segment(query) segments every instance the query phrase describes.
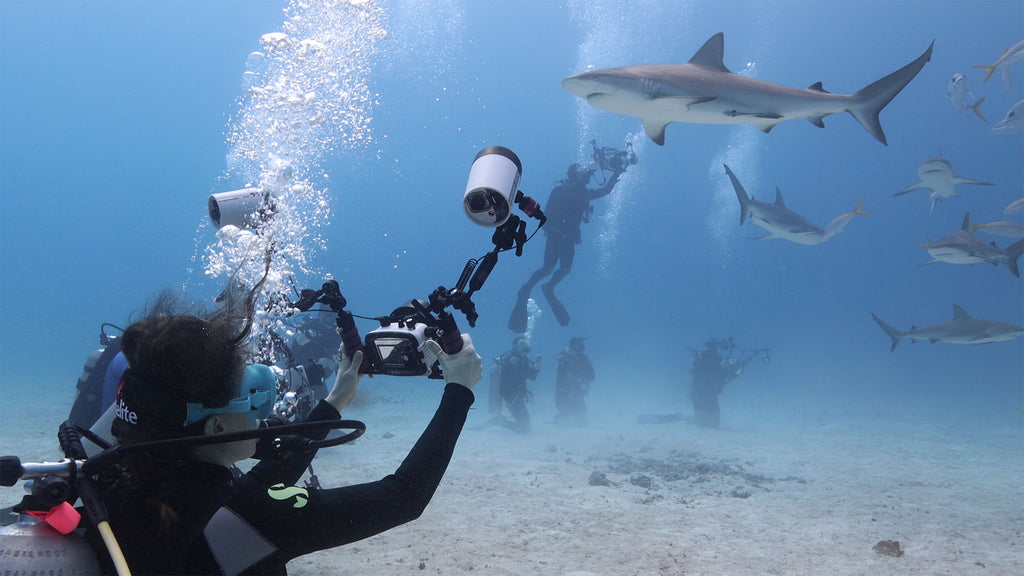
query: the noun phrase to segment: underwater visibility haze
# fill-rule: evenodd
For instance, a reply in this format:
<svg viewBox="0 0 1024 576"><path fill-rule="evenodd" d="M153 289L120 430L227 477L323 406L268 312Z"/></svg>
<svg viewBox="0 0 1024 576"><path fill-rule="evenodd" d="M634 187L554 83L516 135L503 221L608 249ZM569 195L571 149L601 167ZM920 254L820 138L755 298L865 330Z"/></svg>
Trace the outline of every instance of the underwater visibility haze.
<svg viewBox="0 0 1024 576"><path fill-rule="evenodd" d="M592 143L637 153L611 195L593 201L570 275L557 286L572 322L560 326L539 288L532 296L529 336L547 371L534 385L536 419L544 421L549 408L556 357L572 336L584 336L597 374L589 399L592 428L646 413L687 411L690 354L710 338L733 338L741 349L770 349L721 395L723 428L771 430L842 423L871 428L878 421L1024 439L1024 337L974 344L904 340L897 346L873 315L902 334L954 320L954 305L974 318L1024 326L1024 285L1004 259L1012 256L1023 213L1003 213L1024 195L1024 142L1020 131L993 128L1024 98L1024 62L1009 60L989 76L978 65L991 65L1024 37L1024 5L1020 1L5 1L0 5L0 393L31 388L53 414L55 428L74 399L74 384L104 322L125 325L165 287L209 303L235 269L249 283L263 271L262 250L274 246L269 292L318 287L337 278L351 310L366 317L381 315L440 286L453 287L467 260L492 250L491 230L470 223L460 207L471 163L481 149L497 144L512 149L523 163L520 189L543 204L571 164L594 162ZM711 37L723 33L722 63L733 75L793 88L822 99L850 95L919 59L933 45L930 58L878 114L886 143L845 112L784 122L768 113L728 109L730 120L752 117L750 125L671 122L662 147L639 118L563 88L563 78L613 67L688 63ZM511 348L515 335L506 327L519 287L542 264L544 231L525 244L522 257L503 252L485 286L473 296L480 317L473 329L455 313L486 362ZM277 213L261 231L217 230L208 220L206 199L212 194L254 187L271 192ZM1005 221L972 233L1010 256L971 265L938 261L926 246L961 229L966 213L977 224ZM775 207L777 188L788 210L818 227L827 243L770 239L755 208ZM909 188L949 166L953 176L991 185L955 184L953 195ZM697 108L711 100L657 92L656 105ZM5 454L19 418L9 407L0 424ZM264 298L265 327L281 321L280 299ZM411 396L433 382L393 378ZM745 213L726 164L752 200ZM1008 490L1007 504L1019 508L1024 500L1019 482ZM1005 464L1024 470L1024 449ZM363 380L364 391L390 379Z"/></svg>

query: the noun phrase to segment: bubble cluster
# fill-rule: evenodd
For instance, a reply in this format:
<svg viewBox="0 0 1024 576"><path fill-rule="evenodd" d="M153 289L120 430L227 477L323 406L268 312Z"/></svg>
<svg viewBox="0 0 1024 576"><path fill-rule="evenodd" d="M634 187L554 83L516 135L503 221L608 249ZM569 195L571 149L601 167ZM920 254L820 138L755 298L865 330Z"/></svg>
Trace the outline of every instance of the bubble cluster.
<svg viewBox="0 0 1024 576"><path fill-rule="evenodd" d="M264 314L276 315L275 305L288 290L288 277L297 272L308 272L309 259L324 243L317 231L331 220L331 204L320 162L326 155L365 146L372 141L371 121L375 98L367 86L379 42L386 36L381 9L372 0L293 0L284 12L286 18L281 31L265 34L259 40L260 48L248 56L243 77L244 94L238 100L238 111L231 119L226 133L228 174L225 179L242 187L257 187L267 193L269 215L254 229L222 228L205 252L205 273L213 278L234 274L234 280L250 287L264 274L264 253L272 253L268 279L264 286Z"/></svg>

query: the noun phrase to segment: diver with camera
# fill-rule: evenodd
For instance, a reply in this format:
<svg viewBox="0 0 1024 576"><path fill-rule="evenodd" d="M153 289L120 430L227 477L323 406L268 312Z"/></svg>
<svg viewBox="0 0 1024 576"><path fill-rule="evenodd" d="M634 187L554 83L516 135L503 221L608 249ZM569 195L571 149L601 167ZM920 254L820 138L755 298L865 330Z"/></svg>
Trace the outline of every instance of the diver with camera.
<svg viewBox="0 0 1024 576"><path fill-rule="evenodd" d="M547 223L545 227L546 241L542 265L528 279L520 288L508 324L510 330L517 333L525 333L527 329L527 306L533 287L543 279L550 275L550 279L541 286L552 312L561 326L567 326L571 319L565 306L555 295L555 287L571 272L577 244L582 243L581 224L590 222L590 217L593 212L592 201L610 194L627 168L639 161L628 142L626 150L620 151L607 147L600 147L592 140L594 162L590 167L575 162L569 166L566 178L558 182L552 191L546 204ZM599 170L604 180L595 188L590 188L589 184Z"/></svg>
<svg viewBox="0 0 1024 576"><path fill-rule="evenodd" d="M703 427L720 428L720 410L718 398L728 383L737 378L756 356L766 363L770 361L769 348L745 350L739 350L732 337L724 340L709 339L705 344L705 350L693 350L690 368L691 382L690 397L693 409L692 423ZM719 351L724 351L726 355L722 356Z"/></svg>
<svg viewBox="0 0 1024 576"><path fill-rule="evenodd" d="M471 296L482 287L502 251L523 249L526 224L510 213L512 204L544 223L541 206L517 189L522 164L508 148L489 147L476 156L464 199L464 209L473 222L494 228L494 250L467 263L454 289L439 287L425 300L413 300L378 320L381 325L362 339L336 281L326 281L320 290L303 289L289 306L296 314L320 303L333 313L341 343L333 387L300 424L273 415L277 378L250 350L257 298L270 270L272 250L267 250L262 278L248 291L227 290L219 308L205 313L179 304L165 293L117 339L128 366L120 377L112 405L91 430L67 420L59 436L67 459L58 463L24 463L14 456L0 458L0 486L30 480L34 490L16 508L18 523L0 529L0 557L16 557L20 564L4 566L18 573L191 574L287 574L287 563L295 557L357 541L420 517L443 477L475 396L472 390L482 375L482 361L469 335L461 333L448 307L461 311L473 327L478 316ZM366 430L361 422L340 419L342 410L352 401L363 374L424 375L447 382L433 418L396 471L376 482L324 489L315 484L296 485L318 450L353 440ZM269 195L246 208L230 209L233 192L209 201L211 219L218 225L246 225L271 216ZM80 523L73 505L80 497L89 520L83 539L71 534ZM252 456L260 461L243 475L234 465ZM91 454L82 447L81 435L101 449ZM342 437L328 438L329 430L352 429ZM248 191L240 200L253 200Z"/></svg>

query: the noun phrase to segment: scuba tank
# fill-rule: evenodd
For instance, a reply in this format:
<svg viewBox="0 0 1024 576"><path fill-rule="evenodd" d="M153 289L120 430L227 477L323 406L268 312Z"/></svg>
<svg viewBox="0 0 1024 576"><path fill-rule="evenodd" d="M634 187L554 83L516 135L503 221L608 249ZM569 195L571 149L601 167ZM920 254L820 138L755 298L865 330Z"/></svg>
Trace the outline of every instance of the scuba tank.
<svg viewBox="0 0 1024 576"><path fill-rule="evenodd" d="M105 380L107 371L115 357L120 353L121 349L119 336L106 333L106 327L113 328L123 333L123 329L108 323L101 324L100 340L101 348L92 352L86 360L81 374L76 384L77 392L68 419L86 428L90 428L108 407L104 404ZM107 394L111 399L113 395Z"/></svg>
<svg viewBox="0 0 1024 576"><path fill-rule="evenodd" d="M0 558L4 558L4 573L18 575L42 574L83 575L97 575L102 574L94 550L78 535L64 535L42 521L23 512L15 523L0 528Z"/></svg>
<svg viewBox="0 0 1024 576"><path fill-rule="evenodd" d="M9 509L2 511L4 517L0 522L0 558L4 558L4 573L18 575L45 574L81 575L100 575L101 571L95 552L78 533L74 532L80 516L66 501L71 493L71 486L62 479L55 477L42 477L25 484L32 489L14 509L17 513ZM7 472L13 467L13 462L6 457L2 465ZM15 518L14 523L7 523Z"/></svg>

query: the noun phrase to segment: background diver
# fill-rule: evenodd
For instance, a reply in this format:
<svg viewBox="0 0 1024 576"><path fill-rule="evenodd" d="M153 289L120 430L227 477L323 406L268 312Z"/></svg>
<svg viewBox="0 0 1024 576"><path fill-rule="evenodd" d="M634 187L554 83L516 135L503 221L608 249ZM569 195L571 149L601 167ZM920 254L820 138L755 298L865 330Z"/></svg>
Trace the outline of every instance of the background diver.
<svg viewBox="0 0 1024 576"><path fill-rule="evenodd" d="M541 286L554 315L561 326L569 325L570 317L565 307L554 294L554 289L571 271L576 245L581 243L581 223L589 222L593 208L590 203L612 192L620 177L629 165L638 163L637 157L628 143L624 151L599 146L592 140L597 168L576 163L569 166L566 178L560 181L552 191L545 207L547 221L543 229L546 235L546 243L542 265L529 278L518 291L516 304L512 312L508 326L513 332L524 333L527 327L527 304L533 287L550 274L550 280ZM587 187L598 168L611 174L604 182L594 189Z"/></svg>

